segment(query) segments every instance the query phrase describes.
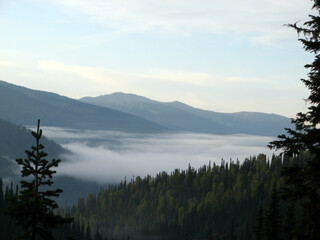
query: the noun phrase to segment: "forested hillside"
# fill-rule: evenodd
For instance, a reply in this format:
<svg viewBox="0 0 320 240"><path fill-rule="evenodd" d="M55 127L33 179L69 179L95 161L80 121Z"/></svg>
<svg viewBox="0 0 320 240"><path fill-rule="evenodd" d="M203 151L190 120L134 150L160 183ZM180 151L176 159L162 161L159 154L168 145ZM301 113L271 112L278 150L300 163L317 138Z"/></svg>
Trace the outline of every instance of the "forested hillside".
<svg viewBox="0 0 320 240"><path fill-rule="evenodd" d="M75 217L73 224L63 226L54 231L57 239L66 239L69 235L78 240L119 239L157 239L161 240L188 239L227 239L240 240L261 239L258 235L269 236L268 225L277 224L278 229L277 236L289 239L291 228L287 228L296 207L280 201L276 191L283 186L284 179L280 175L280 168L294 164L301 165L309 158L309 154L303 154L293 159L273 157L270 161L263 155L247 159L241 164L237 162L222 162L221 166L210 164L194 170L191 166L186 170L176 170L170 174L163 172L154 177L137 177L128 181L124 180L120 184L111 186L96 195L91 194L85 199L81 198L76 205L70 208L60 209L61 214ZM16 230L7 216L0 214L0 229L3 236L11 236ZM7 187L5 191L0 191L0 208L4 209L7 203L5 196L16 195L15 187ZM259 229L259 221L263 221L263 227Z"/></svg>
<svg viewBox="0 0 320 240"><path fill-rule="evenodd" d="M284 159L274 157L269 161L264 154L245 160L243 164L236 162L223 162L221 166L209 165L196 170L190 166L187 170L177 170L169 174L164 172L160 173L154 178L149 176L144 178L137 177L129 181L125 180L116 186L112 186L96 195L91 194L85 199L79 199L78 204L66 212L82 224L91 226L91 233L98 231L108 239L219 239L241 239L245 240L254 239L257 222L257 216L260 206L267 211L269 207L271 193L281 187L283 180L280 176L280 169L291 161L300 164L304 161L307 155L302 155L294 160ZM285 214L286 205L282 203L281 208L276 209L278 214ZM287 233L279 231L279 235L287 236ZM275 220L269 219L269 223ZM279 200L276 197L277 205Z"/></svg>
<svg viewBox="0 0 320 240"><path fill-rule="evenodd" d="M24 158L27 156L25 152L31 145L33 140L32 138L31 131L23 126L17 125L4 120L0 119L0 135L1 139L0 144L0 176L4 179L10 179L18 183L20 180L18 176L18 166L15 161L16 158ZM92 181L84 181L68 176L62 175L55 177L54 185L65 190L57 200L63 207L66 203L71 204L75 203L80 196L85 196L90 193L94 192L98 192L102 185ZM61 154L69 153L69 150L62 147L55 142L43 136L41 141L44 146L49 158L60 158ZM64 157L61 161L67 161Z"/></svg>
<svg viewBox="0 0 320 240"><path fill-rule="evenodd" d="M5 177L12 176L14 170L15 172L17 166L14 160L17 158L24 157L25 155L25 150L29 148L32 141L31 131L22 126L17 125L4 120L0 119L0 134L1 138L0 145L0 176ZM61 147L61 146L45 137L44 136L42 140L50 157L57 158L60 154L68 152L67 150Z"/></svg>
<svg viewBox="0 0 320 240"><path fill-rule="evenodd" d="M0 120L0 135L2 139L0 142L0 152L1 156L5 156L9 157L14 158L20 157L25 154L25 150L29 147L32 142L32 138L31 131L24 127L25 126L20 126L1 119ZM42 140L45 146L48 153L52 157L56 157L60 154L66 152L67 150L62 148L61 146L53 141L49 140L44 136Z"/></svg>
<svg viewBox="0 0 320 240"><path fill-rule="evenodd" d="M8 216L4 214L4 210L6 210L9 204L9 199L13 198L13 199L17 198L17 194L18 188L12 185L4 187L2 179L0 177L0 240L10 240L15 239L16 236L22 232L21 228L16 226L13 220ZM68 224L65 224L52 231L53 235L54 235L55 239L63 240L67 239L80 240L101 240L103 239L91 238L89 232L89 228L79 224L79 222L75 221L72 225Z"/></svg>

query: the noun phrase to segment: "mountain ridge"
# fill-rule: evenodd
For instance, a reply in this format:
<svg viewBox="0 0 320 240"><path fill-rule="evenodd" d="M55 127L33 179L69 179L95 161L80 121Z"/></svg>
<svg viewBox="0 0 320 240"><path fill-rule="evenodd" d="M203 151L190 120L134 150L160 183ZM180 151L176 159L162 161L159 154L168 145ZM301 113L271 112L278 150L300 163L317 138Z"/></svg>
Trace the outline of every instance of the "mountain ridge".
<svg viewBox="0 0 320 240"><path fill-rule="evenodd" d="M85 103L77 100L59 95L55 93L35 90L0 81L0 101L4 103L0 105L0 117L7 121L22 125L33 125L37 119L41 119L42 123L47 126L68 127L82 129L111 130L134 132L155 132L168 131L168 129L158 124L134 115L107 108Z"/></svg>
<svg viewBox="0 0 320 240"><path fill-rule="evenodd" d="M124 93L118 92L111 94L107 94L96 97L84 97L78 100L59 95L55 93L30 89L25 87L15 85L4 81L0 81L0 101L4 103L0 105L0 118L21 125L32 125L40 118L44 126L66 127L79 129L108 130L145 133L174 131L181 132L193 132L215 134L247 134L267 136L275 136L284 132L284 128L290 127L290 119L280 115L271 113L253 112L244 111L232 113L223 113L200 109L188 105L179 101L167 102L161 102L131 93Z"/></svg>
<svg viewBox="0 0 320 240"><path fill-rule="evenodd" d="M270 136L275 136L280 133L284 132L284 128L290 126L290 119L278 114L270 113L244 111L232 113L224 113L207 110L199 109L178 101L168 102L159 102L136 94L116 92L117 93L101 95L96 97L85 97L78 100L100 106L107 107L139 116L177 131L187 131L204 133L225 134L248 134Z"/></svg>

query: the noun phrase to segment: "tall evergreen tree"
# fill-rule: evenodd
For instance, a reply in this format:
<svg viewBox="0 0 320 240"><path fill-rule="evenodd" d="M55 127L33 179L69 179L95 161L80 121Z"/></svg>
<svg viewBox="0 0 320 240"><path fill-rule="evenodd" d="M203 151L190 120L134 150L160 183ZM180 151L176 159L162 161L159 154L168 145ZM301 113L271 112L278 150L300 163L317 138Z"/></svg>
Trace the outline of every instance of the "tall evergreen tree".
<svg viewBox="0 0 320 240"><path fill-rule="evenodd" d="M306 100L309 105L307 113L298 113L295 119L292 119L292 123L295 125L295 129L286 128L287 134L279 135L279 140L271 142L269 146L274 148L283 150L284 155L290 156L300 154L307 152L311 154L313 158L302 165L296 165L283 169L283 175L285 178L285 185L283 198L288 201L293 201L298 202L301 208L301 214L299 214L297 221L297 225L295 233L297 239L319 239L320 233L320 174L320 81L320 0L314 0L313 8L317 14L315 15L310 15L310 20L304 23L303 26L298 26L297 23L288 25L304 36L298 40L303 44L305 51L309 52L315 56L314 61L310 64L305 65L305 68L309 69L308 79L301 79L305 86L310 90L310 94Z"/></svg>
<svg viewBox="0 0 320 240"><path fill-rule="evenodd" d="M85 238L83 239L87 240L91 240L91 232L90 225L88 224L86 229Z"/></svg>
<svg viewBox="0 0 320 240"><path fill-rule="evenodd" d="M17 159L16 162L22 166L21 174L23 178L28 178L21 181L21 189L18 198L12 198L9 206L6 212L14 220L16 224L21 226L24 231L23 235L18 238L34 240L40 238L48 240L54 239L49 230L50 228L54 228L59 224L71 222L72 218L64 218L58 215L54 215L53 210L59 207L52 197L58 197L62 191L61 189L51 190L47 189L53 184L52 175L56 173L52 168L57 167L61 160L52 159L51 161L46 160L47 153L43 152L44 147L40 142L42 131L40 128L40 120L38 120L37 130L36 132L32 131L32 135L36 141L36 145L31 147L31 150L26 150L27 158L25 159Z"/></svg>
<svg viewBox="0 0 320 240"><path fill-rule="evenodd" d="M294 239L295 224L294 215L295 217L295 213L294 204L293 203L289 203L286 210L285 214L285 218L283 224L283 239L286 240L290 240Z"/></svg>
<svg viewBox="0 0 320 240"><path fill-rule="evenodd" d="M258 211L257 220L257 224L255 230L255 239L258 240L263 240L264 238L264 218L262 204L260 204L259 213Z"/></svg>
<svg viewBox="0 0 320 240"><path fill-rule="evenodd" d="M97 225L97 228L96 233L94 239L95 240L102 240L102 238L100 234L99 225Z"/></svg>
<svg viewBox="0 0 320 240"><path fill-rule="evenodd" d="M265 231L265 239L268 240L276 240L281 238L281 216L280 212L278 196L277 189L273 187L270 200L269 207L266 213L264 225Z"/></svg>
<svg viewBox="0 0 320 240"><path fill-rule="evenodd" d="M0 179L0 210L2 208L4 199L3 188L3 182L1 178Z"/></svg>

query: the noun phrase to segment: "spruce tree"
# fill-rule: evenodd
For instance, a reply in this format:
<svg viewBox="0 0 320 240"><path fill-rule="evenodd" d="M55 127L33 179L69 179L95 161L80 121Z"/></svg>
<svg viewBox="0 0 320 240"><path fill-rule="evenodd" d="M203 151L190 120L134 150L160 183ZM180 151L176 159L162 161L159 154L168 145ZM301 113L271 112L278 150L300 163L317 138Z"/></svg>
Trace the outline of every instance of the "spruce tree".
<svg viewBox="0 0 320 240"><path fill-rule="evenodd" d="M286 210L285 214L285 218L283 224L283 240L290 240L294 239L295 224L294 215L295 217L295 213L294 204L293 203L289 203Z"/></svg>
<svg viewBox="0 0 320 240"><path fill-rule="evenodd" d="M308 110L304 113L297 113L296 119L292 119L295 129L286 128L287 134L280 135L278 140L271 142L269 146L272 148L281 149L285 156L293 156L307 152L311 154L311 159L307 161L302 165L294 165L284 169L282 173L285 178L285 185L283 197L285 201L294 202L298 202L302 210L298 217L295 234L297 239L319 239L320 233L320 163L320 71L320 0L314 0L313 8L316 12L316 15L310 15L310 20L306 22L300 27L297 23L288 25L304 36L298 40L303 44L305 51L314 55L314 60L311 64L306 64L305 68L309 69L308 79L301 79L305 86L310 90L310 94L306 100L308 104Z"/></svg>
<svg viewBox="0 0 320 240"><path fill-rule="evenodd" d="M13 219L17 225L21 226L23 230L23 234L17 239L28 239L33 240L41 238L48 240L54 239L50 232L50 228L56 228L58 224L67 223L73 220L70 218L64 218L58 215L54 215L54 209L58 208L57 204L51 197L58 197L62 190L60 189L48 190L53 183L51 176L57 172L51 168L57 167L61 160L59 159L53 159L49 162L46 158L47 154L43 151L44 147L40 142L42 131L40 128L40 120L38 120L37 130L36 132L32 131L32 135L35 139L36 143L30 150L26 150L27 158L23 159L16 159L16 162L22 167L21 174L23 179L21 182L21 189L17 198L12 198L9 206L6 212Z"/></svg>
<svg viewBox="0 0 320 240"><path fill-rule="evenodd" d="M3 182L1 178L0 179L0 210L3 206L4 199L3 186Z"/></svg>
<svg viewBox="0 0 320 240"><path fill-rule="evenodd" d="M88 223L86 230L85 236L84 239L87 240L91 240L91 231L90 226Z"/></svg>
<svg viewBox="0 0 320 240"><path fill-rule="evenodd" d="M100 234L99 225L97 225L96 233L94 239L95 240L102 240L102 238ZM129 240L129 237L128 238Z"/></svg>
<svg viewBox="0 0 320 240"><path fill-rule="evenodd" d="M278 195L277 188L273 187L270 199L269 207L266 213L264 224L264 235L266 240L274 240L281 239L281 217L279 203L278 199Z"/></svg>
<svg viewBox="0 0 320 240"><path fill-rule="evenodd" d="M264 218L262 204L260 204L259 213L258 211L257 219L257 223L256 227L254 231L255 235L255 239L258 240L263 240L264 238Z"/></svg>

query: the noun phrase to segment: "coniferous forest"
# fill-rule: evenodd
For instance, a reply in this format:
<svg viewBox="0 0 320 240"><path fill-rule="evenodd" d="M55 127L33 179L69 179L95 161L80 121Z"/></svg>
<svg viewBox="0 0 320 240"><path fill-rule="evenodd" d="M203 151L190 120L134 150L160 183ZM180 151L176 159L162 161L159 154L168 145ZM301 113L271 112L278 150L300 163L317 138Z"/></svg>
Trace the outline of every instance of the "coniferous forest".
<svg viewBox="0 0 320 240"><path fill-rule="evenodd" d="M177 169L170 173L161 172L155 176L139 177L124 180L120 183L101 190L98 194L90 194L85 198L80 198L77 204L61 209L51 197L58 197L62 190L46 190L53 184L52 175L57 171L50 169L58 167L60 160L46 161L46 153L41 150L45 147L39 143L42 133L38 125L37 132L31 132L36 139L36 144L30 151L26 151L28 157L24 160L16 159L17 164L22 165L22 173L21 189L15 185L4 186L0 178L0 239L13 239L18 236L23 236L19 239L58 239L97 240L104 239L123 240L127 239L156 240L200 240L204 239L259 240L298 240L302 239L315 240L320 239L320 123L320 0L314 0L314 8L318 15L313 16L300 27L297 23L287 25L304 35L300 40L306 51L315 55L314 61L304 66L309 70L308 79L301 79L310 93L307 99L308 109L307 113L298 113L296 118L292 119L295 129L286 128L286 133L276 139L268 147L282 151L279 156L273 156L269 159L263 154L250 157L242 162L221 160L221 164L210 163L198 169L190 166L186 169Z"/></svg>
<svg viewBox="0 0 320 240"><path fill-rule="evenodd" d="M176 170L170 174L163 172L153 178L149 176L142 179L138 177L129 181L123 181L117 186L111 186L96 195L90 195L85 199L79 199L78 204L67 211L69 215L73 216L83 224L91 226L92 233L98 231L109 239L255 239L256 234L263 234L270 239L277 239L272 237L273 231L282 236L286 235L285 228L286 222L287 216L290 212L286 203L282 203L277 195L278 191L283 185L283 179L280 175L281 168L293 164L301 164L308 159L308 154L292 159L284 159L274 157L269 162L263 154L246 160L241 164L232 162L223 162L221 166L209 165L196 169L190 167L186 170ZM258 228L258 214L260 208L266 213L261 215L261 224L266 227Z"/></svg>
<svg viewBox="0 0 320 240"><path fill-rule="evenodd" d="M293 228L293 216L301 211L298 205L293 205L281 200L279 195L284 184L284 179L281 175L281 168L295 165L301 166L310 158L310 154L305 153L293 158L281 158L273 156L269 161L264 154L246 159L243 163L222 161L221 165L210 164L197 169L190 167L185 170L176 170L170 174L163 172L154 177L137 178L123 181L118 185L113 185L96 195L91 194L85 199L79 199L76 205L66 209L59 209L58 214L74 217L74 222L60 226L52 232L56 239L66 239L70 237L77 239L214 239L291 239ZM1 222L6 223L1 225L1 239L10 239L20 228L13 227L13 223L8 216L1 215ZM15 187L7 186L1 196L1 209L5 209L8 204L7 197L18 195Z"/></svg>

